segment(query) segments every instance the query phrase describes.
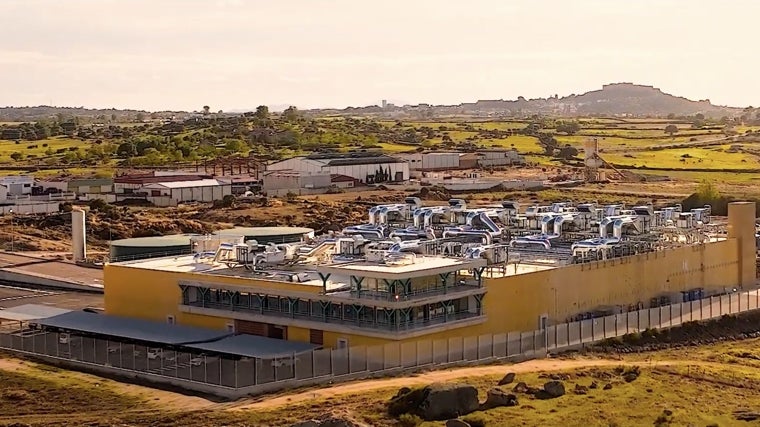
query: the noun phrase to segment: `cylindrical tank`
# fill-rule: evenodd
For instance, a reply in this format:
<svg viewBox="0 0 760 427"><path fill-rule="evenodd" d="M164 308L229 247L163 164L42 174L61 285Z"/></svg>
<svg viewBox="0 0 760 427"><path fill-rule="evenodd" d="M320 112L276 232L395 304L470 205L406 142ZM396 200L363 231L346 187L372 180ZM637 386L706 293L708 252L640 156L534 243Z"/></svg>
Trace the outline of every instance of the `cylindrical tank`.
<svg viewBox="0 0 760 427"><path fill-rule="evenodd" d="M168 256L173 256L191 253L191 238L198 234L180 234L178 235L173 235L150 237L133 238L117 240L112 241L110 245L110 260L113 262L152 258Z"/></svg>
<svg viewBox="0 0 760 427"><path fill-rule="evenodd" d="M72 244L73 260L77 262L86 261L86 240L85 217L85 212L79 209L75 209L71 211L72 219Z"/></svg>
<svg viewBox="0 0 760 427"><path fill-rule="evenodd" d="M300 227L236 227L236 228L217 231L214 235L225 237L243 237L244 241L255 240L261 244L273 243L277 244L286 243L292 243L310 239L314 237L314 230L310 228Z"/></svg>

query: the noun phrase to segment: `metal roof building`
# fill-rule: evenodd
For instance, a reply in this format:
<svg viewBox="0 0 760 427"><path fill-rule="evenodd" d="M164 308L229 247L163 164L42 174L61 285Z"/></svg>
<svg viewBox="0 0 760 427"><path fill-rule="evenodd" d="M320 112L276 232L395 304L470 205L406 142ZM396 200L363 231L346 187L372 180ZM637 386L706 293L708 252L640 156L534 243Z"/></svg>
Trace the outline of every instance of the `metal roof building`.
<svg viewBox="0 0 760 427"><path fill-rule="evenodd" d="M267 170L290 170L309 173L326 172L333 174L350 176L366 184L374 184L386 182L401 182L409 180L409 165L406 161L382 154L372 153L352 153L348 154L324 153L307 156L295 157L267 165Z"/></svg>
<svg viewBox="0 0 760 427"><path fill-rule="evenodd" d="M290 243L297 242L314 237L314 229L302 227L237 227L232 229L220 230L214 233L215 236L226 237L243 237L244 241L255 240L260 244L275 243Z"/></svg>

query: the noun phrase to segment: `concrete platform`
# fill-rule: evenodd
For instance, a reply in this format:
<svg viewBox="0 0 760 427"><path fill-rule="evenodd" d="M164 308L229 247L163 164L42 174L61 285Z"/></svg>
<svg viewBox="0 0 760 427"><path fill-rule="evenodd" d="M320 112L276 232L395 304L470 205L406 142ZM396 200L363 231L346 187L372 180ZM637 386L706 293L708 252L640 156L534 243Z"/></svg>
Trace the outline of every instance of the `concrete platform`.
<svg viewBox="0 0 760 427"><path fill-rule="evenodd" d="M62 289L103 292L103 271L99 269L83 267L60 259L58 256L46 257L38 255L29 255L16 252L0 252L0 281Z"/></svg>

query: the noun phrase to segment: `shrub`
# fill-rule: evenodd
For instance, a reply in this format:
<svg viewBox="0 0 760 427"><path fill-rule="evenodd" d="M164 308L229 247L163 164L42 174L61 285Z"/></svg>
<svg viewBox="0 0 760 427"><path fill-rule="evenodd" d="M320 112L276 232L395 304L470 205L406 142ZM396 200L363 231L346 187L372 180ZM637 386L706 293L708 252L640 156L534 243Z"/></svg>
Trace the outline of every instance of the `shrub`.
<svg viewBox="0 0 760 427"><path fill-rule="evenodd" d="M398 420L398 425L402 427L416 427L422 424L423 420L419 417L415 415L411 414L402 414Z"/></svg>

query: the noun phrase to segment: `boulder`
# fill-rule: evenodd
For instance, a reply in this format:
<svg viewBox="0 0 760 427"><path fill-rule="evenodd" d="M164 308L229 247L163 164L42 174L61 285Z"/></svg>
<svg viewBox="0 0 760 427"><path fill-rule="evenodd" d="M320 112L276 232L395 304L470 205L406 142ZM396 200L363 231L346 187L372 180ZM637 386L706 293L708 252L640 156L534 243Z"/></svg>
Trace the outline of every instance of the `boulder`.
<svg viewBox="0 0 760 427"><path fill-rule="evenodd" d="M446 421L445 427L470 427L470 425L466 422L462 420L458 419L450 419Z"/></svg>
<svg viewBox="0 0 760 427"><path fill-rule="evenodd" d="M291 427L320 427L320 422L315 420L308 420L306 421L300 422L292 425Z"/></svg>
<svg viewBox="0 0 760 427"><path fill-rule="evenodd" d="M565 395L565 388L563 383L559 381L553 380L555 381L550 381L544 384L543 390L546 394L552 398L556 398Z"/></svg>
<svg viewBox="0 0 760 427"><path fill-rule="evenodd" d="M591 389L597 389L598 387L598 386L597 382L593 381L588 388Z"/></svg>
<svg viewBox="0 0 760 427"><path fill-rule="evenodd" d="M510 372L505 375L498 383L499 386L510 384L514 381L516 374L512 372Z"/></svg>
<svg viewBox="0 0 760 427"><path fill-rule="evenodd" d="M518 382L520 383L516 384L512 391L516 393L528 393L529 388L525 382Z"/></svg>
<svg viewBox="0 0 760 427"><path fill-rule="evenodd" d="M474 386L463 384L432 384L423 388L411 390L404 394L397 395L389 401L388 409L389 415L397 417L405 413L416 415L427 421L438 421L450 419L465 415L479 409L478 392Z"/></svg>
<svg viewBox="0 0 760 427"><path fill-rule="evenodd" d="M612 389L612 385L611 383L607 383L603 388L603 390L608 390Z"/></svg>
<svg viewBox="0 0 760 427"><path fill-rule="evenodd" d="M487 393L487 399L480 407L481 410L485 410L497 407L512 406L518 406L518 401L517 397L513 394L509 394L500 388L496 387L491 389Z"/></svg>
<svg viewBox="0 0 760 427"><path fill-rule="evenodd" d="M577 395L584 395L588 393L588 387L578 384L576 384L574 389L574 393Z"/></svg>

